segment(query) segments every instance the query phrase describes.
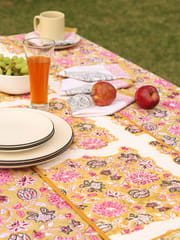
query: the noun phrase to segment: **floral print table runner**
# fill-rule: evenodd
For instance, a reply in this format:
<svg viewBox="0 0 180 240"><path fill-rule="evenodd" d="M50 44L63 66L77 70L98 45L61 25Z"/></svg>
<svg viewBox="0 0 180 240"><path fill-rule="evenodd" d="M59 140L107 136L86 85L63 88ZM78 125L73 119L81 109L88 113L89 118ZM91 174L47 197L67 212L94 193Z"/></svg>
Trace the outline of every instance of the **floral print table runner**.
<svg viewBox="0 0 180 240"><path fill-rule="evenodd" d="M179 200L180 182L179 172L180 164L179 144L180 128L180 104L179 100L180 91L178 87L148 71L87 40L82 38L78 46L67 50L56 51L51 73L49 96L50 102L50 112L56 114L64 119L72 126L74 133L74 142L68 150L48 163L33 168L15 169L0 169L0 239L16 240L27 239L77 240L81 239L86 240L111 239L134 240L138 239L161 240L180 239L179 225L180 221L180 204ZM75 118L71 116L71 112L65 97L59 95L61 79L58 72L72 66L98 64L100 63L118 63L132 78L135 83L130 89L122 90L134 92L140 86L146 84L152 84L158 88L161 99L160 104L152 110L142 110L135 103L111 116L87 118ZM23 34L14 36L0 36L0 51L6 54L23 55L22 42ZM17 96L0 93L0 107L29 107L29 94Z"/></svg>

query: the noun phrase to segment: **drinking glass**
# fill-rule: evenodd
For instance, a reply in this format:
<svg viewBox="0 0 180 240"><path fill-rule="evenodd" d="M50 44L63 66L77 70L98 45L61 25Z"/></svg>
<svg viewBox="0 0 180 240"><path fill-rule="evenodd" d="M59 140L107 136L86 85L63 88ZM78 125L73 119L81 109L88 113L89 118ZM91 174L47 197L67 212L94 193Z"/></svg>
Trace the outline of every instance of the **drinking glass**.
<svg viewBox="0 0 180 240"><path fill-rule="evenodd" d="M55 44L56 43L52 40L47 39L38 37L39 38L34 38L24 39L23 44L28 65L30 81L30 94L31 100L30 107L33 108L47 111L49 107L48 100L48 83L50 66L51 58L52 58Z"/></svg>

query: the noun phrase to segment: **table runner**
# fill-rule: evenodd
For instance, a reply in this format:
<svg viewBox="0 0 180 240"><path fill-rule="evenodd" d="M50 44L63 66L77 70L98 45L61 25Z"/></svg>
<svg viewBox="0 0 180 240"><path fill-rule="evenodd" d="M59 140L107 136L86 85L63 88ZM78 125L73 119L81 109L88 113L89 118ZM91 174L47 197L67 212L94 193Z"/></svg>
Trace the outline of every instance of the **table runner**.
<svg viewBox="0 0 180 240"><path fill-rule="evenodd" d="M54 63L51 70L51 75L49 96L50 100L50 112L58 115L67 121L73 128L75 139L70 149L50 162L32 169L32 168L13 170L0 169L0 200L1 208L0 225L0 239L47 239L64 240L87 239L97 240L101 238L108 239L144 239L144 235L148 239L178 239L179 233L179 187L180 183L179 174L179 147L180 125L179 121L180 105L179 99L180 91L178 87L148 71L87 40L82 38L80 44L74 48L55 52ZM135 103L111 116L94 118L73 118L65 98L59 96L60 80L59 71L71 66L97 63L118 63L129 73L136 82L130 91L135 91L139 86L149 83L157 87L160 93L161 100L159 105L151 110L144 110L138 107ZM1 52L21 55L23 53L22 44L23 34L14 36L1 36ZM0 93L0 107L29 107L29 94L18 96L13 96ZM70 205L65 200L70 201Z"/></svg>

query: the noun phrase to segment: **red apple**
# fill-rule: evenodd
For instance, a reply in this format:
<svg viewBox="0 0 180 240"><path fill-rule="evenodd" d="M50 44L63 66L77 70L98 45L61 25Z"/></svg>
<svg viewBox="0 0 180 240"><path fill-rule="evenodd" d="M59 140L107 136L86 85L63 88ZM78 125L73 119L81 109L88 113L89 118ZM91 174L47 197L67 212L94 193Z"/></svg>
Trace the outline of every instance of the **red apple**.
<svg viewBox="0 0 180 240"><path fill-rule="evenodd" d="M100 82L95 83L92 88L91 95L92 98L95 104L100 106L104 106L109 105L113 102L116 97L116 88L110 83L104 81L100 81Z"/></svg>
<svg viewBox="0 0 180 240"><path fill-rule="evenodd" d="M137 89L137 90L135 94L135 99L138 105L143 108L146 109L151 109L153 108L159 103L160 99L158 91L154 86L150 85L145 85Z"/></svg>

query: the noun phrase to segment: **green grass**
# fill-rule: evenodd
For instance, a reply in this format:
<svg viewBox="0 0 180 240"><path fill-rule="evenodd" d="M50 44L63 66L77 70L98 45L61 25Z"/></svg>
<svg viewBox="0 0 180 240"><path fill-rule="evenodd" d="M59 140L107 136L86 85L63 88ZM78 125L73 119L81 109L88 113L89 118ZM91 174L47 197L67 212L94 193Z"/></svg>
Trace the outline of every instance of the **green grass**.
<svg viewBox="0 0 180 240"><path fill-rule="evenodd" d="M8 35L20 33L25 33L33 30L33 25L32 23L33 17L43 11L50 10L54 10L63 11L66 16L66 26L77 27L80 35L112 51L169 81L174 83L180 87L180 0L101 0L15 0L0 0L0 35Z"/></svg>

